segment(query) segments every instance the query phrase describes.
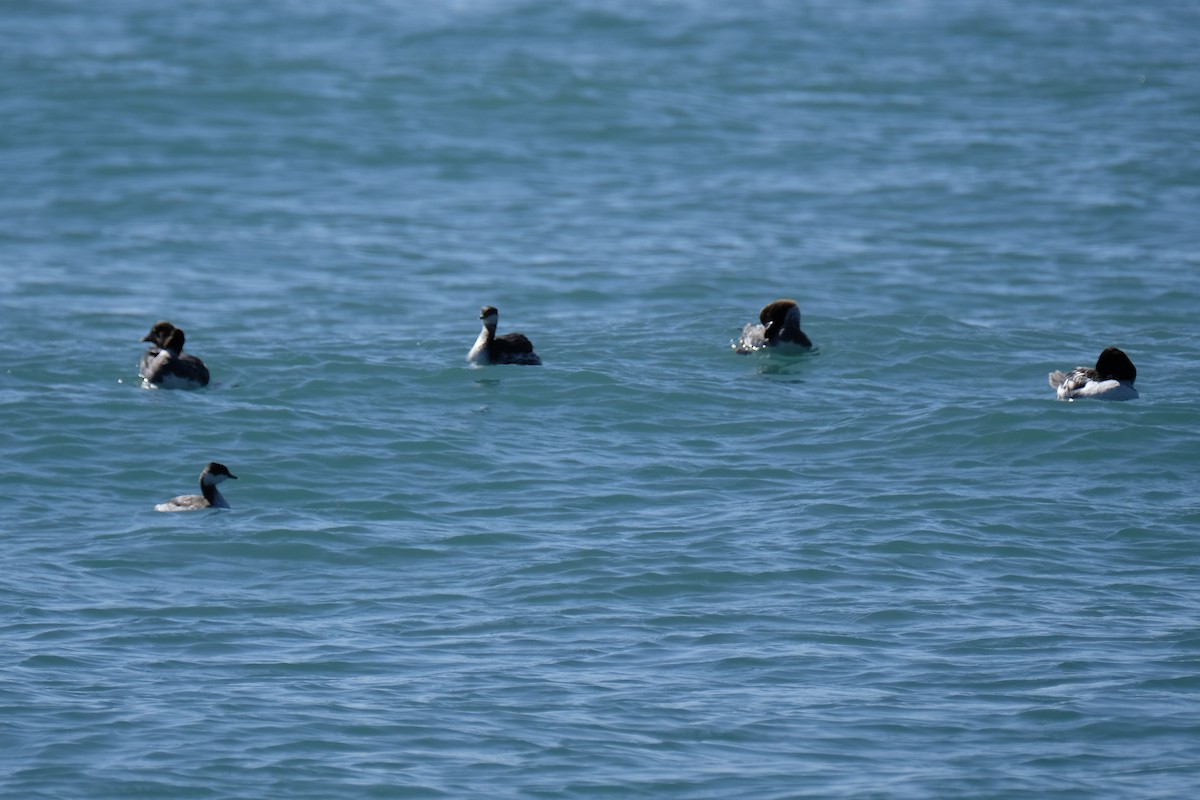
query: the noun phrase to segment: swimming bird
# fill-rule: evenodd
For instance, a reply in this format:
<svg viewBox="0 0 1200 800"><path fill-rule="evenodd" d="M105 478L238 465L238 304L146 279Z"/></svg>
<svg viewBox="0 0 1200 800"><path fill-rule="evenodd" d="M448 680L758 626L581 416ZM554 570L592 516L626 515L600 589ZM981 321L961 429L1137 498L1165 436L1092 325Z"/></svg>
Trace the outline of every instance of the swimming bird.
<svg viewBox="0 0 1200 800"><path fill-rule="evenodd" d="M154 359L160 352L175 327L171 322L160 320L154 324L146 336L142 338L141 342L150 342L151 346L142 354L140 362L139 375L144 376L149 369Z"/></svg>
<svg viewBox="0 0 1200 800"><path fill-rule="evenodd" d="M184 330L172 326L157 352L148 361L143 357L142 370L143 386L153 385L166 389L193 389L207 386L210 378L208 369L197 356L182 353L185 342ZM152 329L148 337L156 332Z"/></svg>
<svg viewBox="0 0 1200 800"><path fill-rule="evenodd" d="M1067 400L1087 398L1107 400L1129 400L1139 398L1139 393L1135 387L1136 369L1129 357L1121 350L1115 347L1107 347L1099 356L1094 368L1077 367L1068 374L1058 370L1048 375L1049 385L1056 390L1058 400Z"/></svg>
<svg viewBox="0 0 1200 800"><path fill-rule="evenodd" d="M511 333L497 337L495 333L498 322L498 310L491 306L486 306L481 309L479 318L483 323L483 327L474 345L466 356L469 362L482 365L495 364L508 364L541 365L541 360L535 352L529 339L521 333Z"/></svg>
<svg viewBox="0 0 1200 800"><path fill-rule="evenodd" d="M811 349L814 345L800 327L801 316L798 304L792 299L779 299L764 306L760 312L759 323L750 323L745 326L735 347L736 353L745 354L765 348L784 347L800 349Z"/></svg>
<svg viewBox="0 0 1200 800"><path fill-rule="evenodd" d="M216 462L209 462L201 472L199 480L202 494L178 496L155 506L157 512L171 512L201 510L209 508L229 509L230 505L215 487L226 479L238 479L223 465Z"/></svg>

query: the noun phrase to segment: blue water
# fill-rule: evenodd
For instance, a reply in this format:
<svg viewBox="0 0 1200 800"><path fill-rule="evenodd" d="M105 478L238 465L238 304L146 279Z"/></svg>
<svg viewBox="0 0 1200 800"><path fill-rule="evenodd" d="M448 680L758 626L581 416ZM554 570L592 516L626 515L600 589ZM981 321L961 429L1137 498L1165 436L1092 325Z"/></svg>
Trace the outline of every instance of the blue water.
<svg viewBox="0 0 1200 800"><path fill-rule="evenodd" d="M10 1L0 7L0 542L0 797L1185 798L1200 784L1200 250L1200 11L1192 2L636 2L632 0L192 3ZM179 324L215 379L200 392L142 390L138 341L158 318ZM1058 403L1045 375L1091 362L1114 344L1138 365L1139 401ZM818 351L796 358L733 354L729 344L765 302L794 296ZM472 368L464 362L485 303L533 340L545 366ZM239 476L222 487L233 511L164 515L153 504L195 490L199 470L214 459Z"/></svg>

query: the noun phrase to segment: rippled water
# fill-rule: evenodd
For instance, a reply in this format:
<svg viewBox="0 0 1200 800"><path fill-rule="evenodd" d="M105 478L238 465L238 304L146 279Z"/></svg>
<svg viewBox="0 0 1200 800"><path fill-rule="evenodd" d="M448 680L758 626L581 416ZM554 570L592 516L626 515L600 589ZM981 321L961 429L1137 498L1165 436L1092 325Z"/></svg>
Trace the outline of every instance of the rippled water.
<svg viewBox="0 0 1200 800"><path fill-rule="evenodd" d="M1200 15L1190 4L861 3L549 2L164 4L13 1L0 9L0 429L5 569L0 578L0 795L18 797L1186 797L1200 780L1200 528L1197 365ZM144 391L137 383L138 338L163 317L184 328L215 380L200 392ZM1140 401L1057 403L1045 374L1092 361L1106 345L1122 346L1137 364ZM729 344L766 301L798 298L817 351L797 358L734 355ZM464 362L485 303L533 340L545 366L472 368ZM230 466L229 512L162 516L153 504L191 490L208 460Z"/></svg>

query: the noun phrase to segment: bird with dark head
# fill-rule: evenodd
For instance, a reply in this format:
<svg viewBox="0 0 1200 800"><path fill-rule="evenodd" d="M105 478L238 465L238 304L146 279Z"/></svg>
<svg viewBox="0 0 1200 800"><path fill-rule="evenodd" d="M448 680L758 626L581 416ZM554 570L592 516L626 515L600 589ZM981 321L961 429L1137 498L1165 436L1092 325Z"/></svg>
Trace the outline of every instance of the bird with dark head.
<svg viewBox="0 0 1200 800"><path fill-rule="evenodd" d="M183 353L186 338L183 330L165 321L159 321L142 340L155 344L142 357L140 372L145 387L194 389L207 386L210 380L210 374L205 364L196 356Z"/></svg>
<svg viewBox="0 0 1200 800"><path fill-rule="evenodd" d="M1138 399L1140 393L1134 386L1137 374L1136 368L1126 353L1115 347L1108 347L1102 351L1093 368L1078 366L1068 373L1061 371L1051 372L1048 377L1049 385L1056 390L1056 397L1061 400L1087 399L1118 400Z"/></svg>
<svg viewBox="0 0 1200 800"><path fill-rule="evenodd" d="M744 327L738 342L733 348L739 353L744 354L765 348L789 347L799 349L810 349L814 346L809 338L800 327L800 310L796 301L791 299L779 299L768 304L761 309L758 324L750 323Z"/></svg>
<svg viewBox="0 0 1200 800"><path fill-rule="evenodd" d="M237 479L225 465L215 462L209 462L201 472L199 480L201 491L201 495L187 495L177 496L165 502L156 505L155 510L161 512L173 512L201 510L211 508L229 509L230 505L217 489L217 485L228 479Z"/></svg>
<svg viewBox="0 0 1200 800"><path fill-rule="evenodd" d="M499 336L495 335L498 322L498 310L492 306L484 306L480 312L479 318L483 324L482 329L475 343L467 355L467 360L471 363L480 365L497 364L541 365L541 360L535 352L529 339L521 333L510 333Z"/></svg>

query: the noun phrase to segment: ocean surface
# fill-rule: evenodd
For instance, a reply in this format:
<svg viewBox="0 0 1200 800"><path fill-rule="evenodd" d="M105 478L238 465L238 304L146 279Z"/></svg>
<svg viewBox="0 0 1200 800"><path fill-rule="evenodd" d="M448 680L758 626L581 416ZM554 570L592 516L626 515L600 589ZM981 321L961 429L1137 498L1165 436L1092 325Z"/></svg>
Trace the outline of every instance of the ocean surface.
<svg viewBox="0 0 1200 800"><path fill-rule="evenodd" d="M1200 9L1192 2L544 0L153 2L149 0L5 0L0 22L0 797L23 798L1192 798L1200 780ZM195 392L141 389L138 341L159 318L183 327L214 382ZM1057 402L1046 373L1091 363L1112 344L1137 364L1138 401ZM795 297L815 353L736 355L729 345L765 303ZM468 366L481 305L500 308L500 331L528 334L544 366ZM193 491L207 461L227 464L230 511L159 515L154 504Z"/></svg>

